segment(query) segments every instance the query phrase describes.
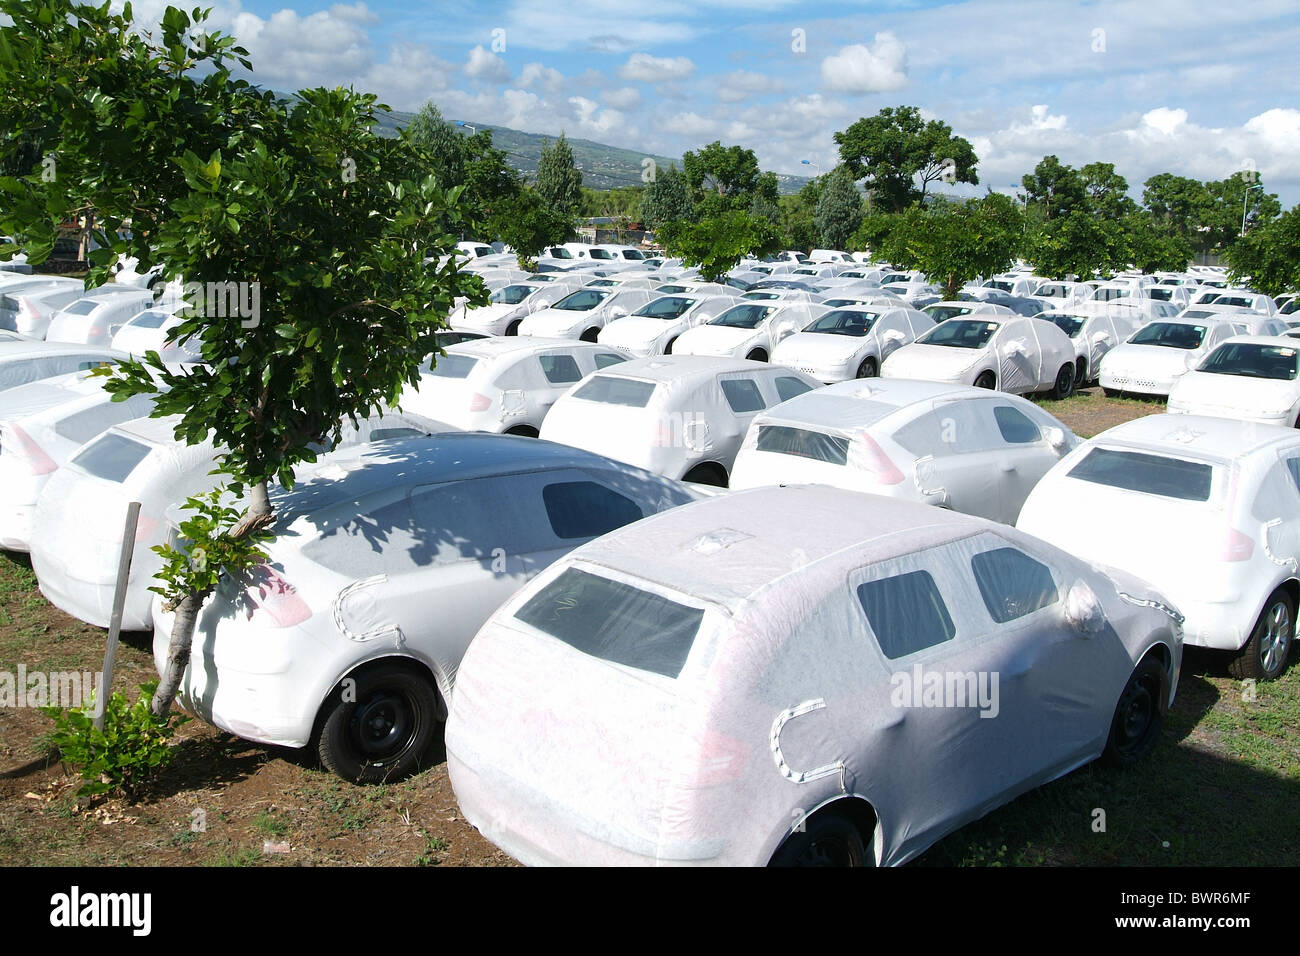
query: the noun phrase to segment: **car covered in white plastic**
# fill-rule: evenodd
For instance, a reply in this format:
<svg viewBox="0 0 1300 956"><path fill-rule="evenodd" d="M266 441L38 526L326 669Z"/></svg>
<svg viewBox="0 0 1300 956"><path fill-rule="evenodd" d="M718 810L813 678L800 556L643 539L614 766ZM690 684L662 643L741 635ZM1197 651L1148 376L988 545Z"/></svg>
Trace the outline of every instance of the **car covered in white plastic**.
<svg viewBox="0 0 1300 956"><path fill-rule="evenodd" d="M551 305L589 281L590 275L572 275L560 274L560 278L545 281L531 275L528 280L510 284L491 293L489 305L463 310L454 316L454 324L458 327L497 336L516 334L519 326L524 318Z"/></svg>
<svg viewBox="0 0 1300 956"><path fill-rule="evenodd" d="M374 444L333 452L301 472L293 491L274 491L277 536L266 548L270 561L242 579L227 577L203 605L177 703L226 731L264 744L313 749L327 768L354 782L384 782L431 765L438 728L453 701L460 658L481 624L514 592L560 556L603 533L695 499L697 494L679 483L574 448L504 436L445 433L431 437ZM154 657L162 673L174 617L154 602Z"/></svg>
<svg viewBox="0 0 1300 956"><path fill-rule="evenodd" d="M970 300L947 300L936 302L926 306L920 310L932 319L936 324L952 318L986 314L1009 315L1017 314L1010 307L994 302L972 299Z"/></svg>
<svg viewBox="0 0 1300 956"><path fill-rule="evenodd" d="M668 477L725 488L735 457L750 423L758 413L817 386L818 382L788 367L743 359L675 355L635 360L606 368L588 377L556 402L542 427L541 437L611 457Z"/></svg>
<svg viewBox="0 0 1300 956"><path fill-rule="evenodd" d="M1127 393L1167 396L1178 378L1197 365L1214 347L1242 331L1224 316L1210 314L1205 317L1162 320L1146 323L1123 343L1113 348L1102 359L1099 367L1098 382L1108 396Z"/></svg>
<svg viewBox="0 0 1300 956"><path fill-rule="evenodd" d="M597 343L615 348L630 357L641 358L672 353L673 345L682 333L706 322L743 301L738 296L708 292L683 292L661 294L627 316L610 321L598 334Z"/></svg>
<svg viewBox="0 0 1300 956"><path fill-rule="evenodd" d="M17 335L16 338L0 340L0 392L31 382L79 371L87 371L100 366L117 363L127 358L125 354L109 349L86 346L59 344Z"/></svg>
<svg viewBox="0 0 1300 956"><path fill-rule="evenodd" d="M1195 304L1208 304L1220 309L1237 309L1263 316L1272 316L1276 314L1277 310L1275 302L1269 296L1244 290L1229 289L1217 292L1208 303L1199 302Z"/></svg>
<svg viewBox="0 0 1300 956"><path fill-rule="evenodd" d="M1168 397L1168 412L1178 414L1203 415L1284 426L1300 427L1300 360L1296 340L1283 336L1235 336L1220 344L1195 367L1176 381Z"/></svg>
<svg viewBox="0 0 1300 956"><path fill-rule="evenodd" d="M933 328L935 323L929 316L901 303L829 309L799 332L784 339L773 352L771 360L795 367L822 383L828 383L875 376L888 358Z"/></svg>
<svg viewBox="0 0 1300 956"><path fill-rule="evenodd" d="M112 401L112 395L103 388L104 378L85 372L74 372L29 383L6 391L0 399L0 486L4 491L0 506L0 548L18 551L29 550L37 501L48 480L81 446L114 425L151 414L155 396L136 395L119 402Z"/></svg>
<svg viewBox="0 0 1300 956"><path fill-rule="evenodd" d="M151 351L158 353L162 361L170 363L193 363L202 361L201 348L203 343L196 337L191 337L182 342L178 338L178 329L187 320L176 311L184 306L168 306L164 305L146 310L130 318L115 333L112 342L113 348L141 359Z"/></svg>
<svg viewBox="0 0 1300 956"><path fill-rule="evenodd" d="M400 398L401 408L465 430L515 434L536 438L545 418L558 398L587 375L599 369L626 361L626 356L607 346L567 339L550 339L528 336L482 338L447 347L435 362L425 362L417 386L406 385Z"/></svg>
<svg viewBox="0 0 1300 956"><path fill-rule="evenodd" d="M1119 567L1152 583L1184 615L1186 644L1233 652L1229 671L1238 678L1273 679L1283 672L1294 641L1297 603L1300 597L1300 431L1280 426L1242 423L1215 417L1165 414L1144 417L1116 426L1083 443L1042 479L1028 497L1016 526L1087 560Z"/></svg>
<svg viewBox="0 0 1300 956"><path fill-rule="evenodd" d="M1098 758L1123 766L1136 764L1158 744L1164 715L1175 696L1182 656L1180 628L1155 591L1128 575L1101 570L1017 530L964 515L823 486L757 488L706 499L615 531L565 556L504 604L481 629L463 659L445 739L449 777L464 818L510 855L528 865L899 865L917 856L939 839L1020 795Z"/></svg>
<svg viewBox="0 0 1300 956"><path fill-rule="evenodd" d="M1076 350L1076 369L1075 388L1081 388L1097 379L1102 358L1112 349L1132 336L1144 322L1130 310L1105 307L1089 309L1094 303L1079 303L1073 306L1042 313L1036 317L1057 325L1070 339Z"/></svg>
<svg viewBox="0 0 1300 956"><path fill-rule="evenodd" d="M518 327L518 335L576 339L587 342L595 342L601 330L611 321L628 316L660 295L651 289L619 284L606 287L590 285L573 291L552 305L526 317Z"/></svg>
<svg viewBox="0 0 1300 956"><path fill-rule="evenodd" d="M1039 479L1078 443L1072 432L1054 417L1021 397L980 389L913 380L877 379L836 383L793 398L758 415L751 424L732 471L731 489L777 484L819 483L937 506L1013 525L1027 495Z"/></svg>
<svg viewBox="0 0 1300 956"><path fill-rule="evenodd" d="M56 607L89 624L103 628L109 625L128 504L137 500L142 506L138 520L122 619L123 630L147 630L152 626L150 586L163 561L152 549L167 541L166 515L170 507L216 487L221 478L213 473L220 450L210 439L190 446L174 437L180 416L141 418L115 425L80 447L63 467L52 473L38 499L32 523L31 560L42 593ZM413 437L448 430L450 426L414 415L388 411L342 425L337 448L386 439Z"/></svg>
<svg viewBox="0 0 1300 956"><path fill-rule="evenodd" d="M1066 334L1053 323L1035 318L987 315L951 319L939 324L912 343L896 351L883 365L881 375L887 378L910 378L997 389L1014 395L1050 391L1056 399L1068 397L1073 391L1075 375L1075 347Z"/></svg>
<svg viewBox="0 0 1300 956"><path fill-rule="evenodd" d="M726 356L767 362L780 342L803 329L828 310L817 304L780 299L766 301L758 300L736 305L705 323L683 333L674 345L673 354Z"/></svg>
<svg viewBox="0 0 1300 956"><path fill-rule="evenodd" d="M117 331L131 318L154 305L154 298L146 289L133 289L133 294L122 294L121 289L115 294L96 294L84 295L52 314L44 337L46 341L109 347Z"/></svg>

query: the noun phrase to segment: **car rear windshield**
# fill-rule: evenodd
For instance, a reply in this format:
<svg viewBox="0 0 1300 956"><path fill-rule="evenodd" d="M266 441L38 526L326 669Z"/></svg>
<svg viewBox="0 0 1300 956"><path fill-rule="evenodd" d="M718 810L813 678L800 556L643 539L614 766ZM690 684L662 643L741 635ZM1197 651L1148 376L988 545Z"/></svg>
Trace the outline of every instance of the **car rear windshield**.
<svg viewBox="0 0 1300 956"><path fill-rule="evenodd" d="M63 310L65 314L72 315L84 316L88 315L103 302L95 299L81 299L70 304Z"/></svg>
<svg viewBox="0 0 1300 956"><path fill-rule="evenodd" d="M837 309L823 315L805 328L805 332L825 333L859 337L867 335L879 317L878 313L866 312L857 310Z"/></svg>
<svg viewBox="0 0 1300 956"><path fill-rule="evenodd" d="M437 358L436 363L432 369L432 376L459 379L466 379L480 360L469 356L453 354L447 354Z"/></svg>
<svg viewBox="0 0 1300 956"><path fill-rule="evenodd" d="M81 450L71 461L91 475L115 483L122 483L131 473L151 452L151 446L116 433L107 433Z"/></svg>
<svg viewBox="0 0 1300 956"><path fill-rule="evenodd" d="M954 317L969 314L973 311L972 307L951 305L943 306L935 305L930 306L923 310L931 319L937 323L945 321Z"/></svg>
<svg viewBox="0 0 1300 956"><path fill-rule="evenodd" d="M128 327L135 329L159 329L169 317L169 313L159 310L150 310L140 314L127 323Z"/></svg>
<svg viewBox="0 0 1300 956"><path fill-rule="evenodd" d="M1247 343L1227 343L1215 349L1200 367L1199 371L1278 380L1295 380L1297 373L1297 349L1287 347Z"/></svg>
<svg viewBox="0 0 1300 956"><path fill-rule="evenodd" d="M703 610L683 605L656 594L570 567L523 605L516 614L516 618L591 657L676 679L681 672L702 622Z"/></svg>
<svg viewBox="0 0 1300 956"><path fill-rule="evenodd" d="M573 393L574 398L598 403L643 408L647 406L657 386L655 383L613 376L596 375Z"/></svg>
<svg viewBox="0 0 1300 956"><path fill-rule="evenodd" d="M1209 500L1213 471L1211 464L1140 452L1094 447L1085 458L1071 469L1069 477L1098 484L1175 499L1202 502Z"/></svg>
<svg viewBox="0 0 1300 956"><path fill-rule="evenodd" d="M760 425L756 445L758 451L795 456L837 465L846 465L850 441L846 438L788 426Z"/></svg>
<svg viewBox="0 0 1300 956"><path fill-rule="evenodd" d="M1145 345L1192 350L1199 348L1204 338L1206 330L1205 326L1165 322L1154 322L1145 326L1129 339L1129 344Z"/></svg>
<svg viewBox="0 0 1300 956"><path fill-rule="evenodd" d="M988 342L999 327L999 323L964 319L944 321L919 339L924 344L975 349L983 348Z"/></svg>

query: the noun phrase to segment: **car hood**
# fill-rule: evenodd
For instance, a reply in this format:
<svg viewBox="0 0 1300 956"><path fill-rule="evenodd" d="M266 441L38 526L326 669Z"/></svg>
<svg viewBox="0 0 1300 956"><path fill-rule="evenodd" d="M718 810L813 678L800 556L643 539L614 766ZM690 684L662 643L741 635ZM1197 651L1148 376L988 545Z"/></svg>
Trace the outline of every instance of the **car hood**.
<svg viewBox="0 0 1300 956"><path fill-rule="evenodd" d="M848 361L867 343L868 337L847 336L830 333L819 333L799 332L783 340L778 347L781 361L821 367L830 364L841 364Z"/></svg>
<svg viewBox="0 0 1300 956"><path fill-rule="evenodd" d="M956 378L976 364L984 357L987 349L970 349L915 343L898 348L884 363L884 374L894 377L905 377L926 380L947 380Z"/></svg>
<svg viewBox="0 0 1300 956"><path fill-rule="evenodd" d="M684 321L680 319L668 321L644 317L630 316L609 323L600 334L599 342L613 346L643 347L682 325Z"/></svg>
<svg viewBox="0 0 1300 956"><path fill-rule="evenodd" d="M1190 371L1179 379L1170 397L1171 403L1239 409L1246 411L1278 414L1289 409L1300 392L1300 385L1295 381L1253 378L1245 376Z"/></svg>
<svg viewBox="0 0 1300 956"><path fill-rule="evenodd" d="M674 345L674 354L723 355L728 355L759 335L761 330L708 325L704 325L686 331Z"/></svg>
<svg viewBox="0 0 1300 956"><path fill-rule="evenodd" d="M1156 346L1126 344L1118 346L1110 351L1104 359L1106 369L1112 373L1122 370L1140 370L1142 374L1151 375L1179 376L1188 370L1187 362L1189 358L1199 361L1202 353L1196 351Z"/></svg>
<svg viewBox="0 0 1300 956"><path fill-rule="evenodd" d="M521 323L520 330L524 334L540 336L562 336L584 325L586 321L599 313L598 309L587 311L559 310L552 308L545 308L530 315Z"/></svg>

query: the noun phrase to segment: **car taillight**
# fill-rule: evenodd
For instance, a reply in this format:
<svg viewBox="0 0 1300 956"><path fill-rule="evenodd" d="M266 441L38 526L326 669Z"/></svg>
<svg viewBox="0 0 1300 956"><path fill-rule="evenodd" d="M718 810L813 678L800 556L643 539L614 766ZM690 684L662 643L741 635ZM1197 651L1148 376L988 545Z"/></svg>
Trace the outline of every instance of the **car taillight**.
<svg viewBox="0 0 1300 956"><path fill-rule="evenodd" d="M862 433L852 447L858 454L853 457L853 465L871 475L879 484L888 485L898 484L904 480L904 476L880 446L868 435Z"/></svg>
<svg viewBox="0 0 1300 956"><path fill-rule="evenodd" d="M479 393L474 393L471 398L469 408L469 412L480 412L488 410L492 406L492 401L489 397Z"/></svg>
<svg viewBox="0 0 1300 956"><path fill-rule="evenodd" d="M24 460L31 473L36 475L47 474L57 469L58 465L20 428L10 424L3 430L11 438L0 449L7 450Z"/></svg>
<svg viewBox="0 0 1300 956"><path fill-rule="evenodd" d="M696 770L692 784L697 787L713 786L737 779L748 760L749 749L745 744L726 735L712 731L707 731L702 739Z"/></svg>
<svg viewBox="0 0 1300 956"><path fill-rule="evenodd" d="M264 565L253 571L253 581L244 591L249 605L248 620L257 618L263 626L278 627L288 627L306 620L312 616L311 608L299 597L295 588L274 570Z"/></svg>
<svg viewBox="0 0 1300 956"><path fill-rule="evenodd" d="M1235 529L1230 529L1223 544L1219 559L1226 562L1235 562L1249 560L1253 554L1254 542L1252 538Z"/></svg>

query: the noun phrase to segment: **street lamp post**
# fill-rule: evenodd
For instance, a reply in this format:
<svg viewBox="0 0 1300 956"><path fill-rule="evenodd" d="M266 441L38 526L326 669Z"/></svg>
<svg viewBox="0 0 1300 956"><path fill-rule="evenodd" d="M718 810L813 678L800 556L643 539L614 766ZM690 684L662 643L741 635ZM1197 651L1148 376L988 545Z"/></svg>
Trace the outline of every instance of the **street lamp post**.
<svg viewBox="0 0 1300 956"><path fill-rule="evenodd" d="M801 165L809 165L817 170L817 176L820 176L820 165L807 159L800 160Z"/></svg>
<svg viewBox="0 0 1300 956"><path fill-rule="evenodd" d="M1263 184L1254 184L1246 187L1243 196L1243 210L1241 234L1244 238L1246 234L1246 229L1247 207L1249 196L1252 190L1263 190Z"/></svg>
<svg viewBox="0 0 1300 956"><path fill-rule="evenodd" d="M475 134L477 131L476 127L463 121L457 121L457 125L471 130L471 134Z"/></svg>

